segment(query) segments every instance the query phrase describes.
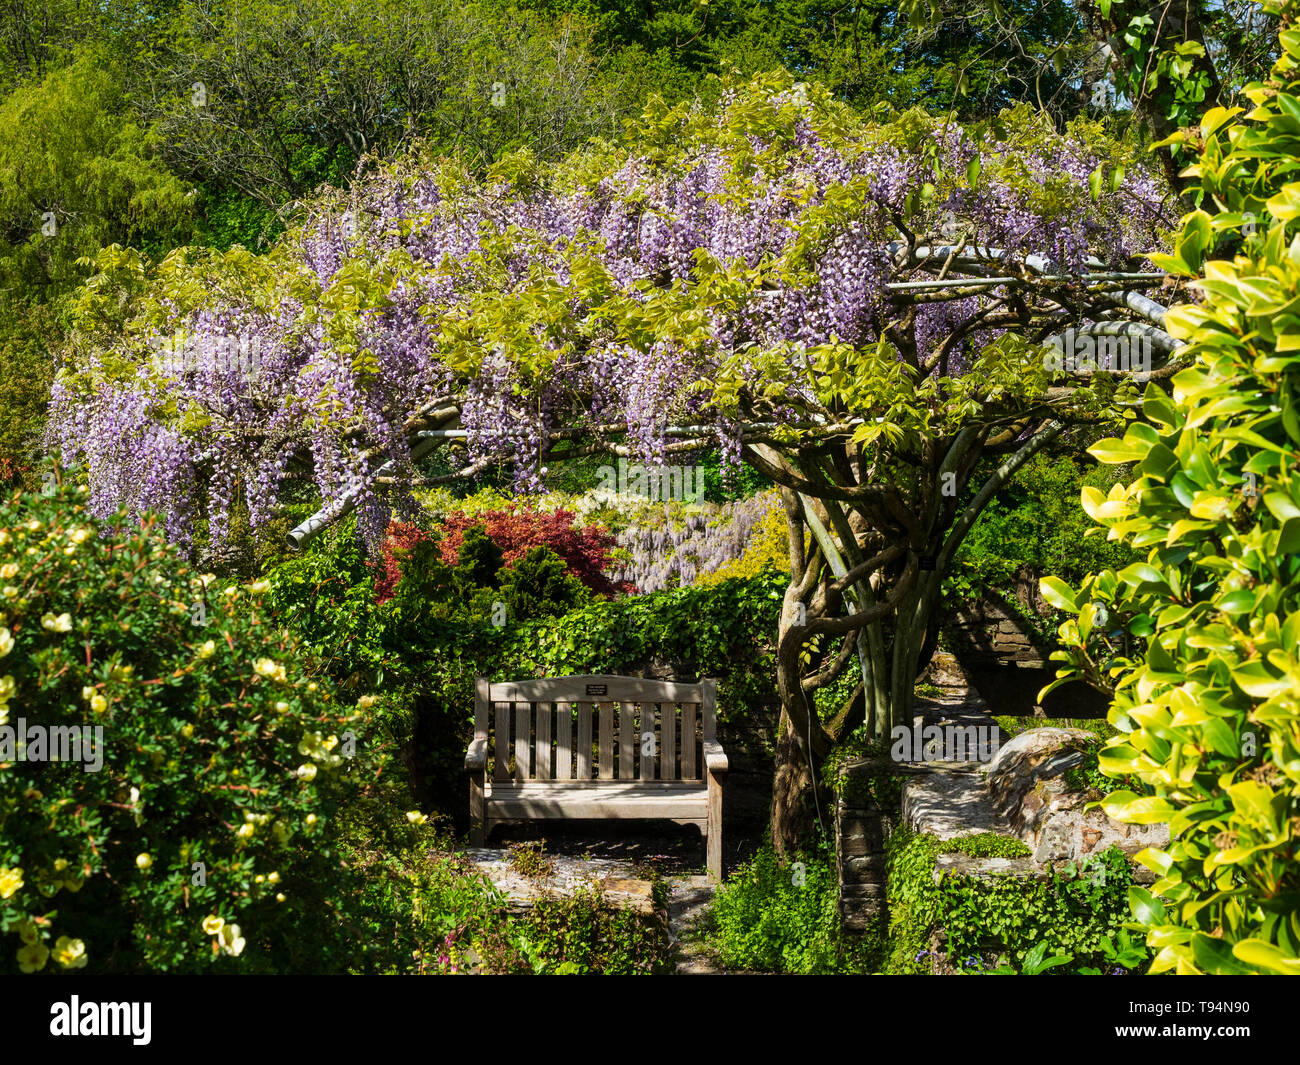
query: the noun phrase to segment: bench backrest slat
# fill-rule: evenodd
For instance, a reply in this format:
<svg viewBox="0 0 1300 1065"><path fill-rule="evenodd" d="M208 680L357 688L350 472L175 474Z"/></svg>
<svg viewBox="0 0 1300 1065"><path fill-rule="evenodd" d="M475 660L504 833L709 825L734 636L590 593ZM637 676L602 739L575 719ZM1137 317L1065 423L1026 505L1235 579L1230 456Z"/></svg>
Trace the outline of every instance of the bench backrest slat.
<svg viewBox="0 0 1300 1065"><path fill-rule="evenodd" d="M613 752L614 748L613 709L613 703L601 703L599 707L599 762L598 777L602 780L614 780L614 767Z"/></svg>
<svg viewBox="0 0 1300 1065"><path fill-rule="evenodd" d="M676 730L677 714L672 704L661 707L661 731L659 747L660 759L660 774L662 779L678 779L676 748Z"/></svg>
<svg viewBox="0 0 1300 1065"><path fill-rule="evenodd" d="M527 703L515 703L514 725L515 729L514 747L515 761L514 779L517 783L531 778L532 774L530 745L531 741L531 706Z"/></svg>
<svg viewBox="0 0 1300 1065"><path fill-rule="evenodd" d="M640 780L655 780L655 754L658 743L655 734L655 702L641 702L640 730L638 736L640 751ZM671 716L671 703L669 709L670 713L664 716Z"/></svg>
<svg viewBox="0 0 1300 1065"><path fill-rule="evenodd" d="M681 775L683 779L698 779L696 768L696 744L695 740L696 732L697 709L695 704L685 704L682 709Z"/></svg>
<svg viewBox="0 0 1300 1065"><path fill-rule="evenodd" d="M535 779L550 780L552 755L551 736L552 706L547 702L537 702L536 709L534 771Z"/></svg>
<svg viewBox="0 0 1300 1065"><path fill-rule="evenodd" d="M618 775L620 779L628 779L632 777L633 771L635 748L635 735L633 725L635 710L635 703L628 701L620 702L619 731L619 747L620 751Z"/></svg>
<svg viewBox="0 0 1300 1065"><path fill-rule="evenodd" d="M510 726L511 704L507 702L496 702L494 738L494 769L493 780L503 782L507 781L511 778L510 767L510 752L509 748L511 731Z"/></svg>
<svg viewBox="0 0 1300 1065"><path fill-rule="evenodd" d="M701 744L715 738L716 681L708 680L694 684L611 676L581 676L488 684L481 679L476 686L475 736L490 740L494 782L624 780L696 781L702 778Z"/></svg>
<svg viewBox="0 0 1300 1065"><path fill-rule="evenodd" d="M561 701L556 703L556 720L555 725L556 745L555 768L554 773L555 779L564 780L572 779L574 774L572 737L573 715L570 703Z"/></svg>
<svg viewBox="0 0 1300 1065"><path fill-rule="evenodd" d="M588 703L577 703L578 723L578 739L576 779L590 779L592 774L591 770L592 754L592 706Z"/></svg>

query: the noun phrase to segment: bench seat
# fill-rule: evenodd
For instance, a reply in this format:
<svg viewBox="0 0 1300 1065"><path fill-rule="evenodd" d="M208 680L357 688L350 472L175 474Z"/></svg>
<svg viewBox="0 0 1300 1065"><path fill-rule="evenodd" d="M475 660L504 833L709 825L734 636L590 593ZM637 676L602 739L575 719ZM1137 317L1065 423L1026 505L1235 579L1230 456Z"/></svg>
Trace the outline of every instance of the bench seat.
<svg viewBox="0 0 1300 1065"><path fill-rule="evenodd" d="M707 791L697 783L679 782L626 783L615 781L571 782L566 783L540 782L489 785L484 796L493 822L498 823L508 820L654 819L706 821L708 813Z"/></svg>
<svg viewBox="0 0 1300 1065"><path fill-rule="evenodd" d="M692 684L605 675L493 683L482 677L476 680L475 733L464 762L470 779L471 842L482 846L493 828L506 823L583 820L667 820L697 827L705 838L707 870L713 880L721 879L721 793L728 759L715 738L716 682L708 679Z"/></svg>

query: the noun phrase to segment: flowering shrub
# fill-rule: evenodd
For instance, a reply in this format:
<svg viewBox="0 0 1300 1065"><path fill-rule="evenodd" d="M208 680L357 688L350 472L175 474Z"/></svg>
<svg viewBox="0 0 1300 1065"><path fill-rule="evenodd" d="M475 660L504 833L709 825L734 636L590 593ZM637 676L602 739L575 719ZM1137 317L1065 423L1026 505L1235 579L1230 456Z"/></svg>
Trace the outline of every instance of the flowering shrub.
<svg viewBox="0 0 1300 1065"><path fill-rule="evenodd" d="M187 569L150 516L135 528L118 518L97 522L86 513L83 490L60 483L47 495L16 491L0 505L0 971L293 971L353 965L367 948L341 942L342 876L331 843L333 817L366 750L363 707L340 707L326 683L310 680L293 639L267 624L259 602L267 582L223 588Z"/></svg>
<svg viewBox="0 0 1300 1065"><path fill-rule="evenodd" d="M743 546L743 554L699 575L694 583L698 586L709 586L733 578L749 579L769 570L784 573L789 573L789 552L787 527L784 510L776 494L763 497L770 501L768 508L751 528Z"/></svg>
<svg viewBox="0 0 1300 1065"><path fill-rule="evenodd" d="M732 503L700 509L680 506L651 506L618 537L621 557L612 570L617 579L628 581L643 593L693 585L701 576L717 574L716 581L728 576L750 576L764 568L758 556L770 557L778 569L788 569L788 551L785 545L785 521L778 496L773 492ZM724 568L743 559L752 548L753 571L720 573ZM775 550L771 546L772 525L779 527L779 544ZM763 536L762 544L755 542L755 536Z"/></svg>

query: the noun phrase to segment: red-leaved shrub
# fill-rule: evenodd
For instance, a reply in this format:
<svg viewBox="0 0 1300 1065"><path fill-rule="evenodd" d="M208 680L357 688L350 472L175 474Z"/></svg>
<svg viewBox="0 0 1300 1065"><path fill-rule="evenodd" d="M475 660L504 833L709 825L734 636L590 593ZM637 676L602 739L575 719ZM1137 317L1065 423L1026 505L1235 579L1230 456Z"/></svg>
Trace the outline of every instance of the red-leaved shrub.
<svg viewBox="0 0 1300 1065"><path fill-rule="evenodd" d="M429 540L429 535L414 525L394 520L389 523L381 549L381 560L370 564L375 570L375 590L377 603L382 604L392 597L402 574L402 564L418 544Z"/></svg>
<svg viewBox="0 0 1300 1065"><path fill-rule="evenodd" d="M559 508L553 513L541 513L525 508L486 512L476 517L455 513L444 524L440 548L443 562L455 565L466 530L477 525L485 526L487 534L502 550L504 566L510 566L534 547L545 546L566 562L568 568L587 588L599 595L612 596L629 590L630 586L623 582L614 582L602 572L610 563L610 550L616 540L608 531L596 527L574 528L574 513Z"/></svg>

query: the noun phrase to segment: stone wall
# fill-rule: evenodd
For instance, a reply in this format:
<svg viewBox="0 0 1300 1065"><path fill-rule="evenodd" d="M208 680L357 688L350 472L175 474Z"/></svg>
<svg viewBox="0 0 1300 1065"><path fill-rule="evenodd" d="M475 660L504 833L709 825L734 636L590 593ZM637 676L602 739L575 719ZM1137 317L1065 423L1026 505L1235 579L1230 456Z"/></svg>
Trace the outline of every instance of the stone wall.
<svg viewBox="0 0 1300 1065"><path fill-rule="evenodd" d="M871 777L883 774L897 774L899 767L891 762L859 760L846 764L835 813L836 849L840 915L844 928L862 932L878 917L886 913L886 868L885 845L898 820L896 811L883 809L869 798L867 782Z"/></svg>
<svg viewBox="0 0 1300 1065"><path fill-rule="evenodd" d="M989 664L1026 663L1040 667L1047 663L1050 649L1041 645L1022 620L1006 602L987 598L963 604L950 617L947 628L951 643L962 650L966 661L982 661Z"/></svg>
<svg viewBox="0 0 1300 1065"><path fill-rule="evenodd" d="M1046 728L1030 730L1012 739L1000 749L985 771L989 796L995 809L1014 833L1033 849L1036 863L1049 863L1085 859L1092 853L1115 845L1130 856L1149 846L1168 846L1168 824L1136 825L1115 821L1099 809L1086 809L1088 803L1101 795L1071 790L1065 785L1064 772L1084 761L1084 749L1100 744L1095 734L1075 729Z"/></svg>
<svg viewBox="0 0 1300 1065"><path fill-rule="evenodd" d="M1022 568L1006 589L988 594L981 600L962 604L943 621L944 639L970 681L996 714L1066 718L1103 717L1108 703L1104 696L1082 684L1072 684L1051 692L1040 706L1036 695L1055 678L1056 664L1049 660L1054 645L1043 638L1023 618L1024 611L1045 616L1049 610L1038 593L1038 575Z"/></svg>

